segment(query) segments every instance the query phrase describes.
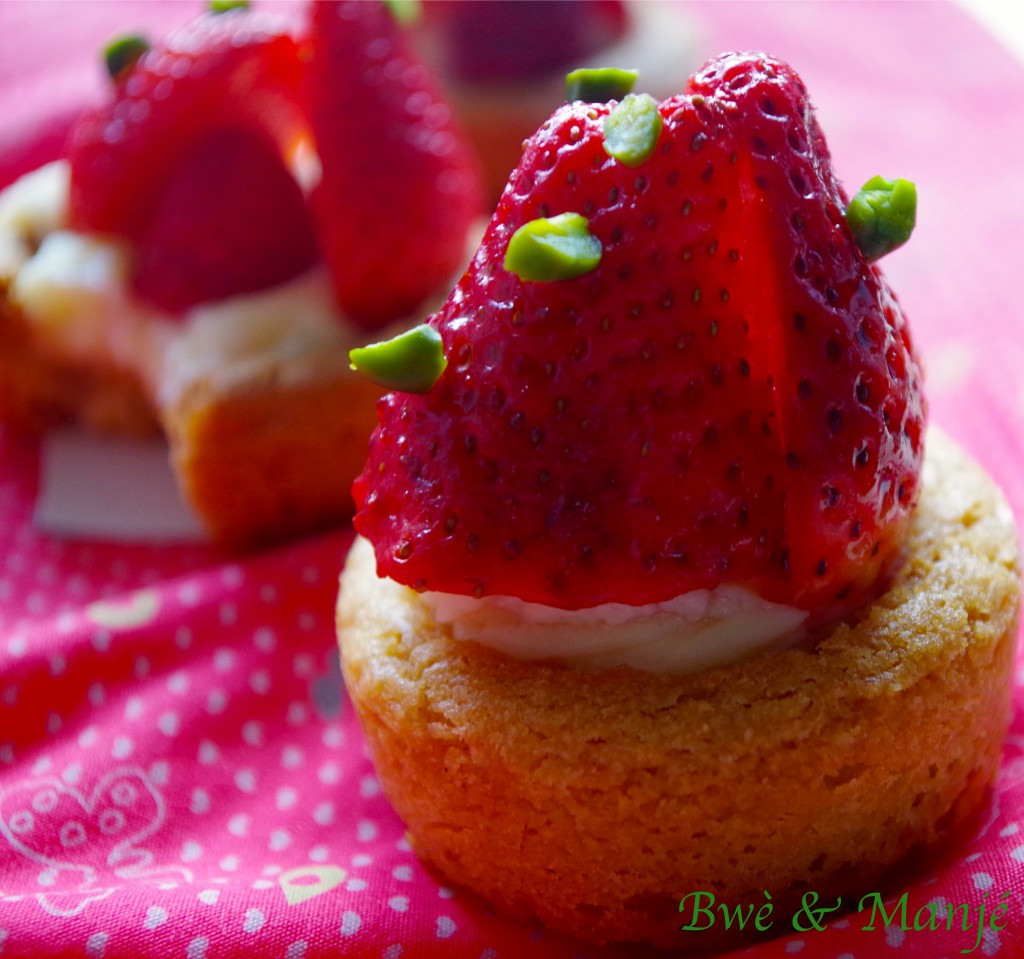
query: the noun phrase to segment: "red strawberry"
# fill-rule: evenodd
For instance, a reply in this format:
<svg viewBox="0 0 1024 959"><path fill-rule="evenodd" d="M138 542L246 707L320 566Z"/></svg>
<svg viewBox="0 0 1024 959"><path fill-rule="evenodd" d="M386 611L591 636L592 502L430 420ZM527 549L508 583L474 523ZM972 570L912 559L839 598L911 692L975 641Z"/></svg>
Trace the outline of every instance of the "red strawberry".
<svg viewBox="0 0 1024 959"><path fill-rule="evenodd" d="M341 308L358 322L370 328L408 314L464 263L466 231L482 211L481 188L475 162L410 42L383 3L360 0L317 3L313 6L307 84L310 120L324 175L313 198L320 226L321 245Z"/></svg>
<svg viewBox="0 0 1024 959"><path fill-rule="evenodd" d="M282 161L277 146L260 132L227 128L198 141L180 161L160 195L154 215L139 240L135 252L134 287L141 296L170 312L182 311L196 304L258 290L286 281L311 266L318 255L315 230L299 186Z"/></svg>
<svg viewBox="0 0 1024 959"><path fill-rule="evenodd" d="M902 313L879 272L857 249L843 215L846 202L801 81L788 66L765 56L728 54L710 63L683 93L657 106L664 125L651 156L631 167L605 153L604 121L615 105L575 103L561 108L529 142L469 271L431 323L441 334L448 366L426 395L389 394L383 402L366 469L356 484L358 531L374 541L380 573L419 588L477 595L506 594L569 609L613 601L638 605L724 582L747 584L769 599L818 610L864 598L893 558L917 494L922 452L921 376ZM578 278L527 282L502 266L511 237L526 222L567 212L582 214L600 245L600 263Z"/></svg>
<svg viewBox="0 0 1024 959"><path fill-rule="evenodd" d="M282 154L292 147L302 128L299 91L301 69L295 40L285 32L279 21L242 10L205 15L172 37L164 46L154 47L118 78L112 100L81 119L72 132L67 152L71 168L70 220L73 227L86 231L109 233L135 240L146 230L168 181L194 144L225 128L257 131L271 139Z"/></svg>

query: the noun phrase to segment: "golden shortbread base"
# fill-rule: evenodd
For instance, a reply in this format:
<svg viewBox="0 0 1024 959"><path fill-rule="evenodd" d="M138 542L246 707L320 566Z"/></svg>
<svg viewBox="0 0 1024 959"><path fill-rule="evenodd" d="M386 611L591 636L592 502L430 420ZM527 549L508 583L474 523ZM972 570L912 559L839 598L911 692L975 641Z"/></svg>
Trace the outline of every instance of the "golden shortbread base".
<svg viewBox="0 0 1024 959"><path fill-rule="evenodd" d="M367 443L376 422L376 402L382 390L348 369L346 356L312 358L307 372L296 376L294 362L280 369L268 367L255 379L197 379L174 404L166 405L148 394L140 380L124 370L59 357L39 345L17 310L0 294L0 420L23 432L41 433L59 424L76 423L92 429L131 435L166 434L181 492L215 542L232 550L276 541L343 521L353 513L350 486L365 462Z"/></svg>
<svg viewBox="0 0 1024 959"><path fill-rule="evenodd" d="M998 767L1010 712L1011 683L1020 594L1018 547L1012 517L997 487L954 443L932 431L921 497L899 567L886 591L852 624L839 625L812 646L774 653L688 677L667 678L622 667L596 672L514 660L473 643L453 640L411 589L377 577L370 544L357 539L343 575L337 616L345 678L386 793L407 826L416 851L450 881L471 888L511 917L537 917L549 927L593 942L642 941L664 946L722 947L721 929L680 933L679 899L691 892L708 891L727 904L761 903L770 891L779 916L809 888L827 898L871 892L896 863L945 843L981 809Z"/></svg>

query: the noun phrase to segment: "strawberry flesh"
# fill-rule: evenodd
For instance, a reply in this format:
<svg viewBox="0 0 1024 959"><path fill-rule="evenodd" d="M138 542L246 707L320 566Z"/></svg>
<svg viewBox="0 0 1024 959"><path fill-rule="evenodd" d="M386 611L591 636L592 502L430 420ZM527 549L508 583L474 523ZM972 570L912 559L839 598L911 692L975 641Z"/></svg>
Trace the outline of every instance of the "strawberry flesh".
<svg viewBox="0 0 1024 959"><path fill-rule="evenodd" d="M133 281L138 295L172 314L202 303L263 289L293 278L313 264L318 256L315 230L300 187L282 161L276 145L262 134L251 130L223 129L194 144L180 162L165 185L150 222L137 243Z"/></svg>
<svg viewBox="0 0 1024 959"><path fill-rule="evenodd" d="M305 86L309 116L323 175L313 197L323 253L341 309L363 327L374 328L409 314L464 264L466 232L482 211L481 187L476 162L410 41L383 3L348 0L313 4Z"/></svg>
<svg viewBox="0 0 1024 959"><path fill-rule="evenodd" d="M471 595L506 594L567 609L612 602L642 604L729 582L823 615L871 596L895 556L918 492L924 416L920 373L902 312L878 270L864 261L841 215L846 202L801 81L787 65L763 55L730 54L711 62L681 94L659 104L665 127L653 155L637 168L626 167L604 153L602 126L610 105L566 104L530 140L466 276L431 323L441 334L449 366L434 389L424 396L389 394L382 403L366 469L356 484L357 530L375 543L379 572L416 588ZM582 277L558 282L524 282L501 266L509 238L524 222L565 212L582 213L604 249L599 267Z"/></svg>

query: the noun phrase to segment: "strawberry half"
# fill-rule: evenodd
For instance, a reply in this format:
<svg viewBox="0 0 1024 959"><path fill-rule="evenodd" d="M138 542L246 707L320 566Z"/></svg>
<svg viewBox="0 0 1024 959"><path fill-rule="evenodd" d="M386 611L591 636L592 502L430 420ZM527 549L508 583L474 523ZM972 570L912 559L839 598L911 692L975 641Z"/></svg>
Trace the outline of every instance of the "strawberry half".
<svg viewBox="0 0 1024 959"><path fill-rule="evenodd" d="M88 232L110 233L147 246L145 270L160 269L153 252L160 247L158 221L168 220L166 192L173 188L178 201L191 205L179 215L193 217L193 233L198 236L209 222L211 232L223 231L223 223L237 207L238 188L220 205L217 192L197 174L198 154L208 149L208 159L226 153L223 147L208 147L210 139L231 130L231 136L258 144L252 170L245 171L245 150L231 149L232 160L250 184L262 182L275 162L284 171L282 158L293 148L303 129L297 44L278 20L238 9L229 13L205 14L170 38L166 45L148 50L133 66L118 75L111 100L82 118L71 132L67 151L71 171L69 220L73 228ZM298 219L293 199L282 201L253 197L257 221L266 221L268 209L284 210L276 246L283 259L294 263L288 231ZM204 298L205 277L195 289L185 286L171 292L167 282L159 299L189 305ZM271 177L279 183L283 177L275 170ZM266 250L264 260L273 259L273 250ZM297 246L304 249L307 241L300 236ZM143 280L143 290L153 287L149 280ZM176 242L168 237L166 245L173 249ZM266 222L258 228L266 235Z"/></svg>
<svg viewBox="0 0 1024 959"><path fill-rule="evenodd" d="M164 186L151 219L136 244L132 285L140 296L173 314L197 304L259 290L284 282L312 266L318 255L315 230L299 185L284 164L275 143L258 131L227 128L196 142L179 163Z"/></svg>
<svg viewBox="0 0 1024 959"><path fill-rule="evenodd" d="M607 602L643 604L726 582L747 585L768 599L822 612L869 596L894 558L918 493L924 416L920 371L900 308L876 267L865 262L844 219L845 200L801 81L787 65L763 55L729 54L709 63L683 93L655 106L663 124L653 152L633 166L606 153L605 120L616 104L573 103L560 108L529 142L468 272L430 323L441 335L448 367L426 395L390 394L383 401L366 468L355 486L358 531L375 543L379 572L416 588L471 595L508 594L558 607L579 608ZM578 213L601 248L599 265L574 278L528 282L503 266L511 237L527 222Z"/></svg>
<svg viewBox="0 0 1024 959"><path fill-rule="evenodd" d="M306 87L311 125L323 174L313 199L320 229L321 246L341 309L368 329L410 314L464 264L466 232L482 211L482 190L475 161L425 68L385 4L372 0L314 3L312 11Z"/></svg>

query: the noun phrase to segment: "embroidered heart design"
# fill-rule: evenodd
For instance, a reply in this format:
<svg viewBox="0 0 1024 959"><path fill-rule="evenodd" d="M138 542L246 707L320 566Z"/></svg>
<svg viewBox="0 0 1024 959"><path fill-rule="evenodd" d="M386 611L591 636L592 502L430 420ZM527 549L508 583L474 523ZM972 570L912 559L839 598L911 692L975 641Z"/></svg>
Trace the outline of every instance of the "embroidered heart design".
<svg viewBox="0 0 1024 959"><path fill-rule="evenodd" d="M133 592L122 598L97 601L86 607L86 614L92 622L99 626L110 629L126 629L148 624L156 618L160 608L160 597L156 590L146 589Z"/></svg>
<svg viewBox="0 0 1024 959"><path fill-rule="evenodd" d="M342 883L348 874L345 869L333 865L297 867L282 874L277 878L289 905L295 905L330 891Z"/></svg>
<svg viewBox="0 0 1024 959"><path fill-rule="evenodd" d="M164 799L140 769L120 767L108 772L87 796L56 778L30 780L17 783L0 794L0 833L15 850L34 861L52 868L44 871L50 886L58 886L62 869L76 873L75 885L90 884L100 875L118 875L148 866L153 854L136 845L162 827L165 817Z"/></svg>

